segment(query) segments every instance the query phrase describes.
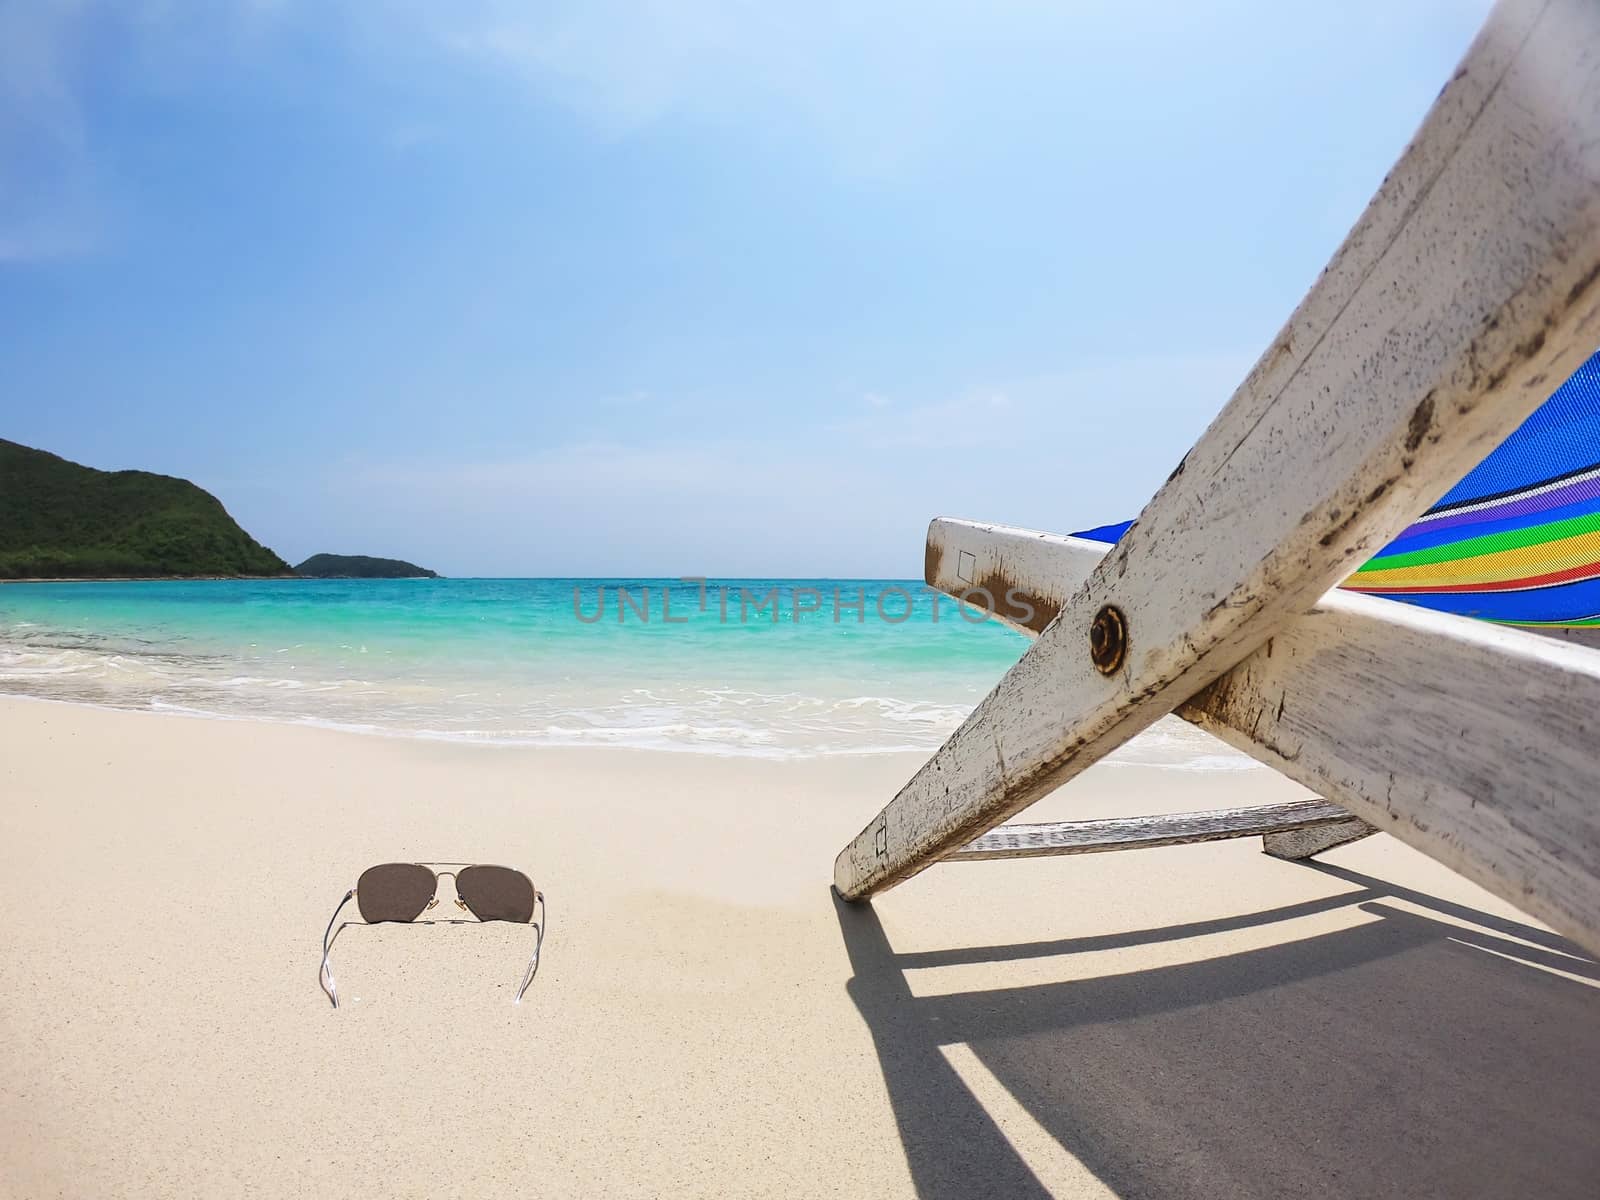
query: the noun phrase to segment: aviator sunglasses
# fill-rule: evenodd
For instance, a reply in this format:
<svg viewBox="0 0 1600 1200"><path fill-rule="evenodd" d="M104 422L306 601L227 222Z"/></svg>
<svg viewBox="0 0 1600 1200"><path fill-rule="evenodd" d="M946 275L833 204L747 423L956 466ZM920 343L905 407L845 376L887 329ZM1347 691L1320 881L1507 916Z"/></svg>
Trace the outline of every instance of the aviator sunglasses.
<svg viewBox="0 0 1600 1200"><path fill-rule="evenodd" d="M339 1006L337 987L330 969L329 956L339 914L353 897L366 924L389 922L411 923L438 904L438 879L445 874L454 878L457 908L471 913L479 922L506 921L533 925L536 945L513 1002L519 1003L536 974L546 922L544 898L525 873L505 866L449 863L384 863L367 868L339 902L324 934L319 984L336 1010Z"/></svg>

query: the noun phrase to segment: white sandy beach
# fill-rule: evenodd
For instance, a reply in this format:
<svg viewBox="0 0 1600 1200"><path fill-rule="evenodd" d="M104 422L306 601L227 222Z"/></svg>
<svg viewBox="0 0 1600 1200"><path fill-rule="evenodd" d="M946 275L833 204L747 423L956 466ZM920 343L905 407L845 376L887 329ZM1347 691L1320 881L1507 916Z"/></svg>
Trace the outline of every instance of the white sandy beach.
<svg viewBox="0 0 1600 1200"><path fill-rule="evenodd" d="M938 867L862 909L840 909L828 889L833 855L914 769L916 756L840 757L790 763L630 751L490 748L0 700L0 844L11 907L0 965L0 1192L8 1197L221 1196L1592 1196L1600 1160L1600 999L1595 965L1507 906L1384 836L1330 853L1323 868L1277 862L1250 841L1099 856ZM336 902L366 864L397 859L490 861L525 867L548 896L552 924L540 973L521 1007L509 1002L530 947L526 926L349 927L333 953L345 1006L335 1013L316 986L319 938ZM1038 817L1184 809L1294 795L1267 771L1200 773L1105 765L1035 809Z"/></svg>

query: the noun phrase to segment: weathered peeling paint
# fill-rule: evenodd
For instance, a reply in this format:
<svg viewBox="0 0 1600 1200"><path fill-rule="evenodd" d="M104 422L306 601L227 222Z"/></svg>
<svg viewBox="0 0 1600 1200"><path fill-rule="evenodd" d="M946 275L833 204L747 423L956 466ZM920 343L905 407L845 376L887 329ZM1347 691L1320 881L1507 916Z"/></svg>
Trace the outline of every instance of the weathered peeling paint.
<svg viewBox="0 0 1600 1200"><path fill-rule="evenodd" d="M1600 339L1600 187L1600 10L1576 0L1499 6L1383 187L1266 355L1108 558L1061 605L1033 648L889 806L884 853L876 852L876 822L839 856L834 878L842 894L857 899L902 880L1031 803L1211 682L1317 602L1318 597L1425 509L1527 415L1543 396L1528 381L1568 375ZM1083 637L1095 613L1109 603L1121 608L1136 634L1120 672L1102 678L1084 653ZM930 551L928 571L943 570Z"/></svg>

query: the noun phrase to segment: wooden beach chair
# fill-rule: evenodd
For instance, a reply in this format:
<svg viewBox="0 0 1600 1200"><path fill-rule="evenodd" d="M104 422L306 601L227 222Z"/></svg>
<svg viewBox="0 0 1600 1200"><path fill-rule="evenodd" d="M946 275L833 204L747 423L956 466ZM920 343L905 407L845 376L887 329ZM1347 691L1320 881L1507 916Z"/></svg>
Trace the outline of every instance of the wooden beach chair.
<svg viewBox="0 0 1600 1200"><path fill-rule="evenodd" d="M1600 364L1578 371L1600 343L1600 6L1575 0L1511 0L1499 4L1345 243L1226 406L1131 525L1071 536L936 519L927 536L927 582L990 607L1037 639L964 723L836 859L835 886L846 900L862 900L941 861L1096 851L1263 834L1267 852L1298 859L1383 829L1600 953L1600 651L1558 635L1600 618ZM1176 713L1320 794L1318 801L1156 818L1001 825L1168 713Z"/></svg>

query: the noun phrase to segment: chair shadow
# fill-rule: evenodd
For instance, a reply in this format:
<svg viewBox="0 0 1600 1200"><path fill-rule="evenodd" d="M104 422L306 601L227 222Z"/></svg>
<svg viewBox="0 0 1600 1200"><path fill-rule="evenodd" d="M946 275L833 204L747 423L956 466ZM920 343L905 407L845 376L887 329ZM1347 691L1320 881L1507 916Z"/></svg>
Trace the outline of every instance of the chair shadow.
<svg viewBox="0 0 1600 1200"><path fill-rule="evenodd" d="M1600 988L1600 966L1578 948L1545 931L1327 864L1312 865L1364 890L1234 918L1129 933L997 947L896 954L872 908L833 899L854 974L847 987L874 1039L915 1185L924 1199L1051 1194L956 1072L941 1047L963 1043L1042 1128L1119 1196L1593 1196L1600 1164ZM1280 921L1353 905L1373 920L1335 932L1213 959L1088 980L917 998L911 993L906 970L1145 945ZM1403 900L1451 919L1419 915L1384 900Z"/></svg>

